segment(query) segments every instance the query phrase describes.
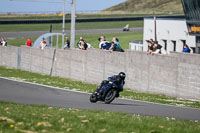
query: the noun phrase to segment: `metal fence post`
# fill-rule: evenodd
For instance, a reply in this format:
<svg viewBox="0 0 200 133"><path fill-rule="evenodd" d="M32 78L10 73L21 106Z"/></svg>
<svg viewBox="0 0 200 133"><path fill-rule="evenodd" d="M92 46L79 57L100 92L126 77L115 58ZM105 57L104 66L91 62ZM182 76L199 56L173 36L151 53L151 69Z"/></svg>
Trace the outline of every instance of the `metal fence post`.
<svg viewBox="0 0 200 133"><path fill-rule="evenodd" d="M18 52L17 65L17 69L21 69L21 48L18 48Z"/></svg>
<svg viewBox="0 0 200 133"><path fill-rule="evenodd" d="M50 74L50 76L52 76L54 64L55 61L56 49L54 49L54 53L53 56L51 69Z"/></svg>

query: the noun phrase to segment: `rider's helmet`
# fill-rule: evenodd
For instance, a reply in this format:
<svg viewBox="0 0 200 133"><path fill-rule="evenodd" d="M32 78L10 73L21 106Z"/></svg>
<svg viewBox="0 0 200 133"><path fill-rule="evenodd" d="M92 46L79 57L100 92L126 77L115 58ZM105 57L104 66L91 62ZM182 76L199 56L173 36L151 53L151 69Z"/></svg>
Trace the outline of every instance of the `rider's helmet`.
<svg viewBox="0 0 200 133"><path fill-rule="evenodd" d="M127 75L123 72L121 72L117 75L121 76L119 77L124 80L126 76Z"/></svg>

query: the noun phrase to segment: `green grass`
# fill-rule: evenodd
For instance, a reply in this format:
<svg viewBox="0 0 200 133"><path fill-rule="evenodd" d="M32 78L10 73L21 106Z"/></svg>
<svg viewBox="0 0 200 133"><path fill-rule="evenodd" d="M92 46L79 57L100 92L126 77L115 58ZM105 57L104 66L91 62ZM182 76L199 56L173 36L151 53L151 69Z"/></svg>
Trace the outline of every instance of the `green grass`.
<svg viewBox="0 0 200 133"><path fill-rule="evenodd" d="M103 132L108 133L187 133L195 133L200 132L200 122L195 122L183 120L178 120L166 118L154 117L143 116L112 112L98 111L93 111L73 109L69 109L49 107L45 106L33 105L24 105L4 102L0 102L0 133L11 133L15 132L32 133L40 132L53 133L63 133L67 132L76 133L99 133Z"/></svg>
<svg viewBox="0 0 200 133"><path fill-rule="evenodd" d="M92 92L96 89L98 85L94 84L91 84L78 81L74 81L70 79L63 78L57 77L53 77L46 75L42 75L35 73L13 69L8 69L4 67L0 67L0 76L2 77L6 77L24 81L32 82L46 85L63 88L72 90L76 90L86 92ZM198 100L187 100L171 97L163 95L159 95L144 93L133 91L128 89L124 89L124 91L120 93L120 97L127 98L135 100L139 100L152 102L166 104L181 106L187 106L191 107L200 108L200 101ZM101 82L100 80L99 83Z"/></svg>
<svg viewBox="0 0 200 133"><path fill-rule="evenodd" d="M123 28L126 24L130 24L131 29L132 28L137 27L143 27L143 21L115 21L113 22L90 22L80 23L76 23L76 28L77 30L84 29L106 29L119 28ZM1 25L0 26L1 32L12 32L29 31L49 31L50 27L50 24L7 24L3 24ZM62 24L53 24L53 31L62 30ZM69 30L71 26L71 24L70 23L66 23L65 28L66 26L66 30Z"/></svg>
<svg viewBox="0 0 200 133"><path fill-rule="evenodd" d="M143 33L141 32L122 32L124 33L120 33L104 34L89 34L83 35L83 38L95 48L97 48L99 47L99 43L98 39L101 35L105 35L108 41L111 41L112 39L112 37L116 37L119 38L120 42L120 46L121 44L122 48L127 49L129 48L129 41L132 40L142 40L143 38ZM16 38L14 39L9 39L7 40L8 44L9 45L16 46L20 46L25 44L27 38ZM59 48L61 48L62 42L61 35L59 38ZM75 42L78 42L79 38L82 35L76 35ZM55 36L53 40L54 48L56 45L56 37ZM33 37L31 38L33 42L35 41L37 37Z"/></svg>
<svg viewBox="0 0 200 133"><path fill-rule="evenodd" d="M61 16L48 14L44 15L45 14L37 15L15 15L9 14L11 15L0 15L0 21L6 20L10 21L15 20L39 20L37 19L42 20L61 20L64 18ZM115 18L132 17L139 17L152 16L152 13L151 15L147 14L135 14L130 12L130 13L125 14L123 13L108 13L110 14L103 13L87 14L88 13L84 14L76 14L76 18L79 19L86 19L103 18ZM70 14L66 14L65 18L67 19L71 19L71 15ZM164 14L159 14L162 15L166 15Z"/></svg>

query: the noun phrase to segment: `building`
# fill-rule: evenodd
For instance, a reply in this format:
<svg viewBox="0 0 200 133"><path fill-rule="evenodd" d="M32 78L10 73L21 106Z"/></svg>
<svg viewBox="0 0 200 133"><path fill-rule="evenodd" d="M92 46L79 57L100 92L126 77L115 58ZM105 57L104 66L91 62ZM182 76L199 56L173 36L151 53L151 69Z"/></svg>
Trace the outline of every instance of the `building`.
<svg viewBox="0 0 200 133"><path fill-rule="evenodd" d="M154 18L144 18L144 32L143 39L144 43L143 47L143 51L146 51L148 47L147 44L146 40L152 39L156 38L157 35L157 41L163 46L163 48L169 52L171 51L180 52L183 50L183 44L186 43L191 48L193 53L198 53L200 54L200 7L200 0L182 0L183 10L184 8L185 17L183 18L157 18L156 22L156 26L155 25L155 23ZM156 34L155 34L155 30L156 31Z"/></svg>
<svg viewBox="0 0 200 133"><path fill-rule="evenodd" d="M182 52L184 43L188 44L188 46L193 50L191 51L195 51L196 45L196 37L189 34L186 22L186 19L182 18L157 18L156 22L157 34L157 39L158 43L162 45L165 50L169 52L171 51L178 52ZM144 24L143 41L144 45L143 46L143 51L147 51L148 48L147 43L146 41L152 38L154 41L155 35L155 29L154 18L144 18Z"/></svg>
<svg viewBox="0 0 200 133"><path fill-rule="evenodd" d="M189 34L195 36L196 38L196 44L195 53L199 53L200 55L200 0L182 0L182 3L185 15L187 27L188 27Z"/></svg>

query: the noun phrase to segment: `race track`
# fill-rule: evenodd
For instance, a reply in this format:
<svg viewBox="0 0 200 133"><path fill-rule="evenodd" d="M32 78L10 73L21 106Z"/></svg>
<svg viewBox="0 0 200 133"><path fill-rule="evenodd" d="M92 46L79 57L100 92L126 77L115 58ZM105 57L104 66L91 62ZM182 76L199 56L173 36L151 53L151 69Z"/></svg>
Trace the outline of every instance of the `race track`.
<svg viewBox="0 0 200 133"><path fill-rule="evenodd" d="M47 31L26 31L22 32L0 32L0 37L11 38L16 38L27 37L31 37L38 36L38 37L43 34L49 32ZM76 35L92 34L100 34L115 33L121 33L123 32L122 28L120 29L97 29L81 30L76 30ZM142 28L138 27L140 28L130 28L130 32L143 32L143 28L141 27ZM71 31L70 30L66 30L66 35L70 35L71 33ZM53 32L60 33L61 33L61 31L55 31Z"/></svg>
<svg viewBox="0 0 200 133"><path fill-rule="evenodd" d="M6 101L24 104L36 104L52 106L58 107L69 108L85 109L94 110L100 110L120 112L150 116L158 116L165 117L188 120L200 120L200 109L189 108L185 107L178 107L166 105L150 103L148 102L137 101L121 99L115 99L112 103L108 105L101 102L94 103L90 103L89 98L90 95L86 93L75 92L67 90L51 87L29 83L15 81L3 78L0 78L0 101Z"/></svg>

